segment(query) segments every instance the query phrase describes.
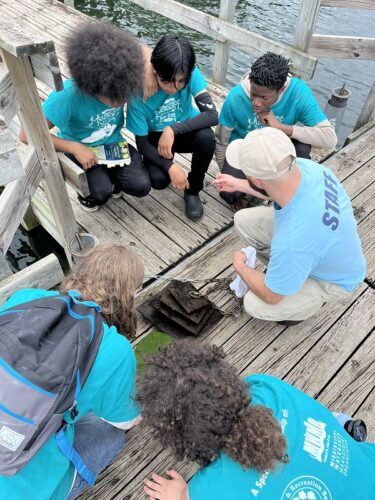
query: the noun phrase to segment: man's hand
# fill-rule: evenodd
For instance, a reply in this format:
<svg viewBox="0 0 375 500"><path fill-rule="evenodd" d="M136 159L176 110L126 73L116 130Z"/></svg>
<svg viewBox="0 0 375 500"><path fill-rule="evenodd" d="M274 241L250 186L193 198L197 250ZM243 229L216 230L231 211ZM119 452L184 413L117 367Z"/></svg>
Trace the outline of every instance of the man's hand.
<svg viewBox="0 0 375 500"><path fill-rule="evenodd" d="M184 171L180 166L175 163L170 167L169 172L168 171L173 187L177 189L188 189L189 187L189 183L186 175Z"/></svg>
<svg viewBox="0 0 375 500"><path fill-rule="evenodd" d="M227 174L223 174L219 173L221 174L217 174L213 182L217 190L218 191L231 192L242 191L241 187L242 187L243 182L239 183L238 181L244 181L241 179L235 178L235 177Z"/></svg>
<svg viewBox="0 0 375 500"><path fill-rule="evenodd" d="M166 474L173 479L166 479L152 472L152 480L147 479L143 480L145 484L144 489L145 493L148 495L150 500L189 500L188 489L187 485L182 476L173 470L170 471L166 471Z"/></svg>
<svg viewBox="0 0 375 500"><path fill-rule="evenodd" d="M73 142L70 147L68 152L74 155L77 160L82 166L84 170L88 170L98 163L97 158L95 154L91 149L87 147L82 144Z"/></svg>
<svg viewBox="0 0 375 500"><path fill-rule="evenodd" d="M168 126L164 130L159 139L158 144L158 151L159 155L167 159L172 159L173 157L172 147L174 142L174 133L172 128Z"/></svg>
<svg viewBox="0 0 375 500"><path fill-rule="evenodd" d="M246 266L247 257L246 254L241 251L236 251L233 255L233 266L234 270L238 273L244 265Z"/></svg>
<svg viewBox="0 0 375 500"><path fill-rule="evenodd" d="M144 101L145 101L159 90L158 82L150 60L151 56L151 49L145 46L142 46L143 57L144 61L144 73L143 96Z"/></svg>
<svg viewBox="0 0 375 500"><path fill-rule="evenodd" d="M291 136L293 132L293 127L290 125L282 124L275 116L272 111L268 111L259 115L259 120L264 124L273 128L279 129L279 130L283 131L286 135Z"/></svg>

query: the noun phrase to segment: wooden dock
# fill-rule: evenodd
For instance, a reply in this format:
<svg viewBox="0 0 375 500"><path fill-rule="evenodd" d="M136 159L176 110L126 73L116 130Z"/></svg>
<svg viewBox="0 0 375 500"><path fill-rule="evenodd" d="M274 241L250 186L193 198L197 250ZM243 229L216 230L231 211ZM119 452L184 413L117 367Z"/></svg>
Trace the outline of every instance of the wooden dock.
<svg viewBox="0 0 375 500"><path fill-rule="evenodd" d="M366 280L349 299L329 308L323 308L320 313L299 325L288 327L251 318L242 312L233 315L237 302L227 287L208 283L211 278L227 277L232 274L231 259L233 252L241 247L233 228L233 213L217 194L212 184L212 179L218 171L216 164L212 161L202 196L205 206L205 216L198 222L189 221L184 215L182 193L171 188L160 192L152 191L150 195L141 199L125 196L121 199L111 200L96 213L87 213L80 208L74 190L69 190L75 217L82 229L98 237L100 241L113 241L128 245L138 253L144 261L147 275L144 289L138 298L139 303L166 285L164 281L153 281L148 277L157 274L203 280L196 285L227 314L215 327L200 337L199 341L221 345L241 374L268 373L282 378L315 397L331 409L345 412L364 419L368 423L369 440L375 441L375 290L375 245L374 230L375 190L375 127L372 127L325 162L339 177L351 197L367 262ZM190 462L175 463L169 454L152 440L152 434L148 429L140 427L127 432L125 450L111 466L100 476L96 485L81 496L84 500L124 499L143 500L143 480L153 469L162 474L167 468L174 468L186 477L190 477L196 468ZM68 77L63 47L65 38L85 16L54 0L0 0L0 18L3 10L7 16L25 23L54 41L63 76ZM136 343L154 328L140 317ZM226 90L211 84L210 89L216 102L220 105ZM180 162L188 169L189 155L179 155ZM42 98L47 95L48 89L41 83L38 89ZM43 192L39 191L39 203L43 203Z"/></svg>

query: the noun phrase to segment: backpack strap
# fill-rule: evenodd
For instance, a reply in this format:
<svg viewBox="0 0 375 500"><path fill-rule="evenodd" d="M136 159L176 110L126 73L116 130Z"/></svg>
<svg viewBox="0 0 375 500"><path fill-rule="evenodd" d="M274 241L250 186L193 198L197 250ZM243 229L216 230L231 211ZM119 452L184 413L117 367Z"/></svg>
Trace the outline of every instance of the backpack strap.
<svg viewBox="0 0 375 500"><path fill-rule="evenodd" d="M65 428L63 428L56 433L56 441L59 448L64 455L72 462L80 476L92 487L95 483L96 477L90 469L86 465L81 457L78 453L74 448L67 438L64 433Z"/></svg>

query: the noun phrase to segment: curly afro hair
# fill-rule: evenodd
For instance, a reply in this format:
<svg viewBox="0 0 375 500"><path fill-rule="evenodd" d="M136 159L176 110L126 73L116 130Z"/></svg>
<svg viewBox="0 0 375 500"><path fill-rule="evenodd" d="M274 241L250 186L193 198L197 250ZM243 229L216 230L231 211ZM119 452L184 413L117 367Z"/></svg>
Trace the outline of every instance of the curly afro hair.
<svg viewBox="0 0 375 500"><path fill-rule="evenodd" d="M92 96L102 96L118 102L126 102L131 96L141 93L144 75L144 63L141 47L134 37L126 32L108 23L98 22L84 22L68 39L66 45L67 61L71 75L79 89Z"/></svg>
<svg viewBox="0 0 375 500"><path fill-rule="evenodd" d="M254 82L255 84L279 91L284 85L288 77L290 61L284 57L274 53L268 52L256 60L251 67L249 78L251 82Z"/></svg>
<svg viewBox="0 0 375 500"><path fill-rule="evenodd" d="M156 437L165 448L170 447L179 461L186 457L204 466L216 459L222 450L246 468L255 468L260 472L274 469L278 462L287 462L286 449L286 442L279 425L269 409L259 405L250 406L250 400L246 383L239 378L234 368L224 361L224 350L215 346L207 346L188 341L179 341L152 357L148 358L146 367L139 379L137 401L141 405L144 422L152 428Z"/></svg>

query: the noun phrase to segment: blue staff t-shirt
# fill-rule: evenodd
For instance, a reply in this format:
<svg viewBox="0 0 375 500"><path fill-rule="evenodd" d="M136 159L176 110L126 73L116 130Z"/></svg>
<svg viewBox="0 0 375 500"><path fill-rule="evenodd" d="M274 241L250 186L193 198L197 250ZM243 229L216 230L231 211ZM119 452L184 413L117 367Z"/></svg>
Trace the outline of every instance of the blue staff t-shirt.
<svg viewBox="0 0 375 500"><path fill-rule="evenodd" d="M359 443L350 437L328 410L317 401L290 385L276 378L266 375L253 375L245 379L250 384L251 404L265 406L271 409L286 437L289 463L278 465L275 471L261 474L254 469L245 469L238 463L223 453L213 462L195 474L189 484L189 500L314 500L375 499L375 444Z"/></svg>
<svg viewBox="0 0 375 500"><path fill-rule="evenodd" d="M58 92L52 91L47 98L43 105L43 111L47 119L59 129L57 136L61 138L67 140L81 143L90 147L121 141L123 140L121 130L124 126L124 111L123 107L117 108L113 108L104 104L94 97L82 92L76 85L73 80L66 80L64 83L64 89Z"/></svg>
<svg viewBox="0 0 375 500"><path fill-rule="evenodd" d="M310 89L304 81L294 77L290 79L289 86L284 92L280 100L270 107L270 109L278 120L283 124L292 125L299 123L312 127L327 119L321 110L317 102ZM248 132L265 126L254 112L252 104L241 84L238 84L229 92L223 104L219 118L219 125L223 125L229 128L234 129L231 134L230 141L240 138L244 138Z"/></svg>
<svg viewBox="0 0 375 500"><path fill-rule="evenodd" d="M127 108L127 116L126 120L127 128L136 135L141 136L146 136L149 131L162 131L168 126L191 119L199 114L199 110L193 107L193 97L205 89L207 85L205 80L199 69L196 66L192 73L190 81L182 90L170 95L161 90L154 95L150 97L144 102L142 98L132 98L129 102Z"/></svg>
<svg viewBox="0 0 375 500"><path fill-rule="evenodd" d="M130 343L127 339L118 333L115 327L109 327L103 322L104 334L94 364L78 398L77 403L79 414L77 420L90 413L114 423L128 422L136 418L139 414L139 408L134 404L136 364L135 356ZM17 475L10 477L0 476L0 497L9 500L63 500L69 492L74 478L74 465L62 454L53 435L26 466ZM33 289L25 289L15 293L2 307L1 311L28 301L59 294L58 292ZM66 433L72 443L74 438L74 426L68 426ZM70 421L69 414L66 421Z"/></svg>
<svg viewBox="0 0 375 500"><path fill-rule="evenodd" d="M296 193L286 206L281 208L274 204L274 236L271 243L270 260L265 279L266 286L274 292L283 295L292 295L299 291L308 277L333 283L351 292L365 279L366 265L349 196L333 172L322 165L309 160L297 158L297 165L301 173L301 181Z"/></svg>

